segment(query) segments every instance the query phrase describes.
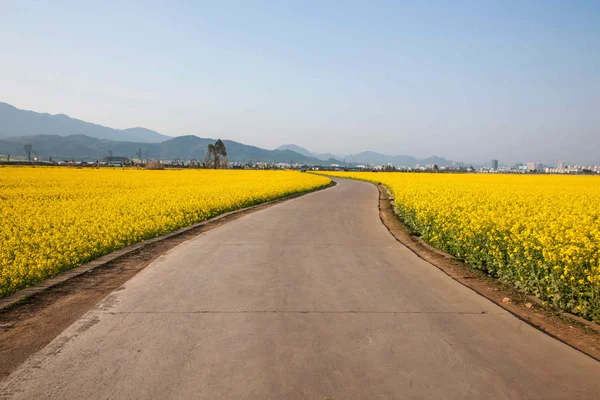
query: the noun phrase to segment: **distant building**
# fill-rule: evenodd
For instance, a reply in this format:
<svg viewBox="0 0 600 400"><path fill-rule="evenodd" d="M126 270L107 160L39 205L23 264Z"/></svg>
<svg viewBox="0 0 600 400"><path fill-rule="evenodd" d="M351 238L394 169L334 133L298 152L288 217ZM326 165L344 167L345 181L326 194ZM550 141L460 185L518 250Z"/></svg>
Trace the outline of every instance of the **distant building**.
<svg viewBox="0 0 600 400"><path fill-rule="evenodd" d="M534 171L536 170L536 166L535 162L528 162L527 165L527 170L530 171Z"/></svg>
<svg viewBox="0 0 600 400"><path fill-rule="evenodd" d="M536 170L539 172L543 172L544 170L544 165L541 163L537 163L536 166Z"/></svg>
<svg viewBox="0 0 600 400"><path fill-rule="evenodd" d="M491 165L491 169L494 170L498 170L498 160L494 160L496 159L492 160Z"/></svg>
<svg viewBox="0 0 600 400"><path fill-rule="evenodd" d="M564 170L566 167L566 163L563 161L558 161L557 169L558 168L560 170Z"/></svg>

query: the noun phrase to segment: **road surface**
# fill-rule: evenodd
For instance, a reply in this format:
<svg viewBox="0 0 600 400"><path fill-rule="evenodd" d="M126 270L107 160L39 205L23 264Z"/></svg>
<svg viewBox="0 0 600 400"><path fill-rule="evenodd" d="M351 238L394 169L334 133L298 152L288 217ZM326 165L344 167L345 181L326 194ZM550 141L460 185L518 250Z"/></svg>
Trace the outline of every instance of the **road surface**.
<svg viewBox="0 0 600 400"><path fill-rule="evenodd" d="M453 280L397 242L380 222L378 211L378 191L373 185L340 179L338 186L308 195L253 213L196 237L165 254L80 319L0 384L2 396L9 398L98 399L372 399L600 399L600 363L534 329Z"/></svg>

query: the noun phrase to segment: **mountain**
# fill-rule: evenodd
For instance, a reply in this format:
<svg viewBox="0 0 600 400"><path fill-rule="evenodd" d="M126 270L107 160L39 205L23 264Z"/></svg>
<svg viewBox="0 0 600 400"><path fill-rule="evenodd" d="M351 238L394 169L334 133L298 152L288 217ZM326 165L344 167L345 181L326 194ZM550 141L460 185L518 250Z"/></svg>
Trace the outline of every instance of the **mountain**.
<svg viewBox="0 0 600 400"><path fill-rule="evenodd" d="M85 135L72 135L68 136L50 135L35 135L18 137L0 138L0 154L11 154L13 160L17 156L24 157L23 145L30 143L40 159L47 160L50 156L55 160L70 159L91 161L106 157L111 150L114 157L121 156L132 158L136 158L136 152L141 148L144 153L148 152L150 158L169 160L179 159L188 160L195 159L200 160L204 158L208 144L215 143L215 139L202 138L195 136L183 136L170 139L160 143L127 142L93 138ZM228 140L223 140L227 150L229 160L243 162L251 161L260 162L288 162L312 164L316 165L323 164L323 161L288 150L268 150Z"/></svg>
<svg viewBox="0 0 600 400"><path fill-rule="evenodd" d="M385 165L390 162L395 166L414 166L417 164L424 166L428 164L435 164L439 166L451 166L452 161L437 156L433 156L420 160L412 156L406 155L394 155L396 156L387 155L370 151L366 151L358 154L345 156L346 163L366 164L381 165Z"/></svg>
<svg viewBox="0 0 600 400"><path fill-rule="evenodd" d="M302 147L298 146L294 144L286 144L278 147L277 150L288 150L293 151L299 154L301 154L305 156L311 157L315 156L313 155L315 154L306 149Z"/></svg>
<svg viewBox="0 0 600 400"><path fill-rule="evenodd" d="M136 127L132 128L128 128L123 130L118 130L119 134L119 139L111 139L114 140L120 140L140 142L155 143L159 143L171 139L171 137L163 134L161 134L152 130L140 127Z"/></svg>
<svg viewBox="0 0 600 400"><path fill-rule="evenodd" d="M125 141L153 143L158 143L172 138L146 128L134 128L119 130L71 118L63 114L54 115L18 109L11 105L0 102L0 138L39 135L56 135L60 136L83 135L98 139L105 139L119 141Z"/></svg>
<svg viewBox="0 0 600 400"><path fill-rule="evenodd" d="M335 161L335 159L339 157L331 153L315 153L294 144L286 144L278 147L277 150L290 150L308 157L313 157L323 161L327 161L331 159Z"/></svg>
<svg viewBox="0 0 600 400"><path fill-rule="evenodd" d="M450 161L444 158L436 156L431 156L431 157L424 159L420 160L420 164L423 165L431 164L435 164L440 167L443 166L450 166L452 165L452 161Z"/></svg>
<svg viewBox="0 0 600 400"><path fill-rule="evenodd" d="M370 151L366 151L357 154L345 156L346 163L366 164L385 165L390 162L394 165L400 165L413 166L421 161L414 157L406 155L400 155L392 156L378 153Z"/></svg>
<svg viewBox="0 0 600 400"><path fill-rule="evenodd" d="M450 166L453 162L440 157L434 156L421 160L409 155L397 155L393 156L369 151L362 152L357 154L342 156L336 156L330 153L315 153L294 144L286 144L277 148L280 150L288 150L324 161L328 164L335 163L344 163L336 159L344 159L345 163L354 164L360 164L385 165L390 162L396 166L414 166L417 164L425 165L430 164L436 164L439 166Z"/></svg>

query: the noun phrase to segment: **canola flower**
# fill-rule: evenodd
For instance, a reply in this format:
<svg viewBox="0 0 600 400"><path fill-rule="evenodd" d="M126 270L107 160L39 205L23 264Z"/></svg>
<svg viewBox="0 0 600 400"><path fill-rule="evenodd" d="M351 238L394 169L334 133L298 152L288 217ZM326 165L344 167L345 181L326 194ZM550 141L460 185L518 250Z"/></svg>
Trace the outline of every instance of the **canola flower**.
<svg viewBox="0 0 600 400"><path fill-rule="evenodd" d="M449 174L342 172L325 172L331 175L382 183L392 190L400 217L404 222L421 235L426 242L463 260L469 264L573 313L600 322L600 178L591 176Z"/></svg>
<svg viewBox="0 0 600 400"><path fill-rule="evenodd" d="M0 298L120 248L208 219L222 213L325 186L330 182L328 178L291 171L184 170L158 171L115 169L85 169L0 167Z"/></svg>

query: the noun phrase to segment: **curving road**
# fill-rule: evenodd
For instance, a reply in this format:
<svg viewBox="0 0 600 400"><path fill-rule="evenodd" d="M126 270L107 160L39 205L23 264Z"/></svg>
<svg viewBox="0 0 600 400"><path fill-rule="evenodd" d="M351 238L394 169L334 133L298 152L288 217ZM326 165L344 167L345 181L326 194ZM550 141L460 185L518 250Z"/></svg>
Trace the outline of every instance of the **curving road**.
<svg viewBox="0 0 600 400"><path fill-rule="evenodd" d="M378 219L378 191L373 185L340 179L338 186L264 209L200 235L165 254L94 308L0 384L2 397L25 399L42 398L65 399L222 399L484 399L600 399L600 363L543 334L454 281L395 241Z"/></svg>

